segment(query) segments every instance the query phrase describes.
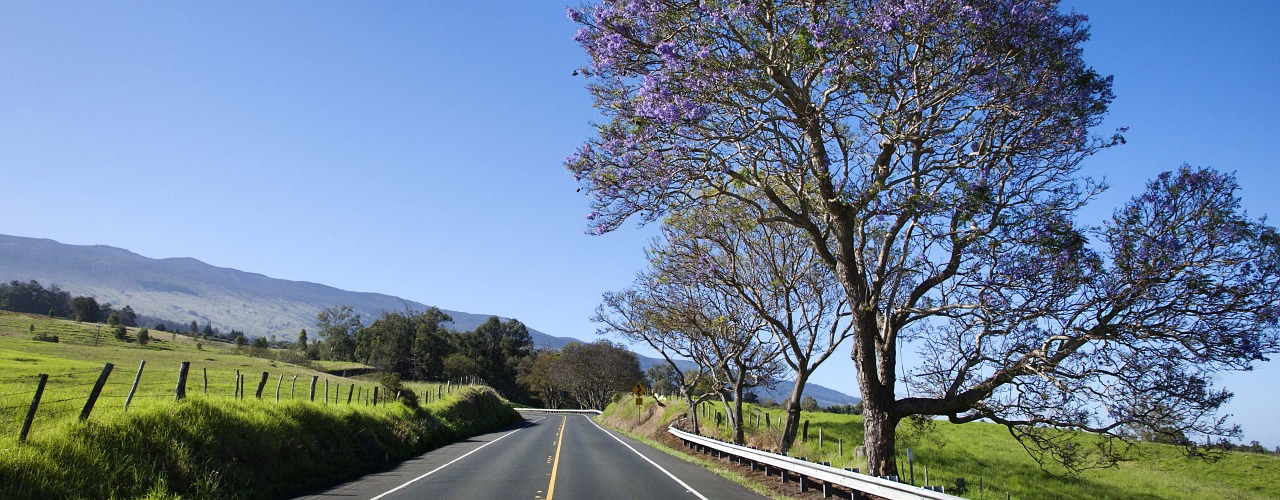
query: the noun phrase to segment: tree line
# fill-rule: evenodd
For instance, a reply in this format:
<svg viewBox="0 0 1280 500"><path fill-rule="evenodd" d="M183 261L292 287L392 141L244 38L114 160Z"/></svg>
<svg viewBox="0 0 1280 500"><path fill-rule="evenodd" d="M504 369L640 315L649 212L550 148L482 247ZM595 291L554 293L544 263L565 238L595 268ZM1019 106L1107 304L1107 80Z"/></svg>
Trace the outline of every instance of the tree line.
<svg viewBox="0 0 1280 500"><path fill-rule="evenodd" d="M636 356L622 347L604 341L588 344L573 343L560 350L535 349L527 327L516 319L504 321L494 315L470 332L448 328L453 318L434 306L423 311L385 311L367 325L351 306L332 306L317 314L314 336L303 330L292 348L309 359L358 362L404 380L439 380L477 378L511 400L553 408L567 406L603 409L616 393L628 390L643 379Z"/></svg>
<svg viewBox="0 0 1280 500"><path fill-rule="evenodd" d="M127 327L138 327L138 316L129 305L117 310L111 303L99 303L93 296L74 296L69 292L62 290L56 285L44 286L34 279L27 282L14 280L8 283L0 283L0 309L15 312L44 315L51 317L71 319L77 321L96 323L117 323Z"/></svg>

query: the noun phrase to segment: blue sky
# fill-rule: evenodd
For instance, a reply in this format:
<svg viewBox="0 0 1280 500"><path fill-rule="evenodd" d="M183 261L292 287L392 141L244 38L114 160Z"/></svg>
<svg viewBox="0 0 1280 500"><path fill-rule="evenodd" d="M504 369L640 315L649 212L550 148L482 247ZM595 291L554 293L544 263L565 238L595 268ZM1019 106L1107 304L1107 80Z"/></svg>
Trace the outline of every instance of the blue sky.
<svg viewBox="0 0 1280 500"><path fill-rule="evenodd" d="M642 248L654 229L630 227L598 238L585 235L587 203L560 162L590 134L589 122L596 116L582 79L570 75L586 58L570 39L576 27L564 17L565 3L550 1L312 2L111 3L9 2L0 23L0 207L0 233L80 244L106 244L156 258L189 256L220 266L347 289L391 294L449 309L511 316L552 335L595 338L589 317L602 292L624 288L644 262ZM1231 3L1071 1L1064 5L1091 16L1093 39L1086 46L1086 60L1103 74L1114 74L1117 99L1101 132L1129 125L1128 144L1087 160L1086 171L1113 186L1086 211L1087 223L1098 223L1157 173L1185 162L1236 172L1250 214L1280 216L1276 118L1279 114L1280 3L1265 1ZM1269 362L1250 373L1225 375L1222 382L1238 394L1228 408L1251 439L1280 446L1280 429L1269 426L1280 362ZM814 381L856 395L849 358L841 353L820 370Z"/></svg>

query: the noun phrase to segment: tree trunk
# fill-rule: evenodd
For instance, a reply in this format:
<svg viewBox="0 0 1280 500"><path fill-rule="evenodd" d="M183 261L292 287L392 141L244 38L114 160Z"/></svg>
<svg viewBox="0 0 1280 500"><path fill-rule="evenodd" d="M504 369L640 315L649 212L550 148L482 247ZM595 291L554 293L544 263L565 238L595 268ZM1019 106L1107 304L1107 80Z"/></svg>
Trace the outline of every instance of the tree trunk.
<svg viewBox="0 0 1280 500"><path fill-rule="evenodd" d="M868 460L868 473L877 476L898 475L896 464L895 448L896 444L896 427L901 418L892 416L879 405L868 404L864 400L864 419L865 437L864 444Z"/></svg>
<svg viewBox="0 0 1280 500"><path fill-rule="evenodd" d="M686 393L685 396L688 412L688 417L690 424L690 432L696 435L699 435L699 426L696 406L692 397Z"/></svg>
<svg viewBox="0 0 1280 500"><path fill-rule="evenodd" d="M804 387L807 381L808 374L797 373L797 374L786 409L786 417L783 427L783 431L778 444L778 451L785 454L793 445L797 434L801 413L800 402Z"/></svg>
<svg viewBox="0 0 1280 500"><path fill-rule="evenodd" d="M744 427L742 424L742 410L743 406L742 397L744 392L741 383L734 388L734 394L733 409L730 416L731 422L733 429L733 443L739 445L745 445Z"/></svg>

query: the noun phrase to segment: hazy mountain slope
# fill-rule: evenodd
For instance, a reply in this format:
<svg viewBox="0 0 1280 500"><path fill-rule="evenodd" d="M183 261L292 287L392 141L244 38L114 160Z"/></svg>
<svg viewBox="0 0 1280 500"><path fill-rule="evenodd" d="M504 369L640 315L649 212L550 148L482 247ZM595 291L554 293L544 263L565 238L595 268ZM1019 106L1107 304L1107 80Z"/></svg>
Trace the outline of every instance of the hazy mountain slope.
<svg viewBox="0 0 1280 500"><path fill-rule="evenodd" d="M66 245L52 240L0 235L0 281L35 279L45 285L56 285L75 295L89 295L118 308L128 304L139 314L185 322L196 320L202 325L209 321L223 332L238 328L251 336L275 335L282 339L293 339L302 328L312 328L317 313L324 308L335 305L351 305L368 322L385 310L426 309L424 304L383 294L347 291L320 284L271 278L263 275L209 265L191 258L152 259L115 247ZM471 331L490 316L446 310L454 319L454 328ZM538 345L562 345L572 339L560 339L535 332Z"/></svg>
<svg viewBox="0 0 1280 500"><path fill-rule="evenodd" d="M317 312L329 306L350 305L361 314L367 325L385 310L426 310L425 304L383 294L347 291L320 284L271 278L260 274L213 266L191 258L152 259L116 247L67 245L52 240L0 235L0 282L37 280L46 286L55 285L72 294L92 296L117 308L129 305L139 314L185 323L195 320L201 324L210 323L221 331L240 330L252 337L274 335L280 339L294 340L301 328L313 329ZM858 399L812 384L805 390L823 405L853 403ZM452 327L462 331L472 330L488 319L491 315L445 310L454 320ZM552 336L530 328L530 333L536 347L556 349L580 339ZM790 387L790 381L780 381L774 390L756 389L759 396L780 401L786 398ZM643 369L664 361L640 355Z"/></svg>

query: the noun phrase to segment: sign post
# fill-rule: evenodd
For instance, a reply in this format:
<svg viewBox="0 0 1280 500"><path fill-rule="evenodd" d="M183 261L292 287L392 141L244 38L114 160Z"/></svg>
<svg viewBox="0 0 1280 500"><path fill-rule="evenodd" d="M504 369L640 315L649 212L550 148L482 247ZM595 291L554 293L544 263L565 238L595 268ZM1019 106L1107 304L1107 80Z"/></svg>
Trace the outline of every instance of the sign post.
<svg viewBox="0 0 1280 500"><path fill-rule="evenodd" d="M636 397L637 415L637 425L641 424L640 423L640 415L641 407L643 403L643 396L646 391L646 389L643 384L638 382L632 389L633 395L634 393Z"/></svg>

